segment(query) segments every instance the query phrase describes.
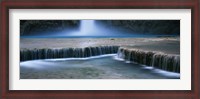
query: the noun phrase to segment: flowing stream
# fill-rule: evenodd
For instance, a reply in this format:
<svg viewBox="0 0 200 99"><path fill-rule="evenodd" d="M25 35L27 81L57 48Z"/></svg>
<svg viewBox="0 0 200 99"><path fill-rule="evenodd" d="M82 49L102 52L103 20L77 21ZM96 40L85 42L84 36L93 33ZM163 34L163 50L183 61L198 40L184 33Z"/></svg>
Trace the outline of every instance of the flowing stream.
<svg viewBox="0 0 200 99"><path fill-rule="evenodd" d="M131 63L128 62L118 58L116 54L107 54L105 55L95 56L84 58L70 58L50 59L35 60L29 61L25 61L20 63L20 78L23 79L177 79L181 78L179 73L169 72L154 68L150 67L148 68L145 66L139 64Z"/></svg>

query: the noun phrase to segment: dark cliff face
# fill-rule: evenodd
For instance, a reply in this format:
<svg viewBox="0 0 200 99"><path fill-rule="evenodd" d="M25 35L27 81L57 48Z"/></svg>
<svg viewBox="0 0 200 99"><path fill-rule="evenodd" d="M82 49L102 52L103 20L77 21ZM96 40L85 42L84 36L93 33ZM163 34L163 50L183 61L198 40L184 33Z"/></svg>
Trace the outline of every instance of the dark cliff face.
<svg viewBox="0 0 200 99"><path fill-rule="evenodd" d="M20 20L20 35L31 35L43 32L49 32L60 31L66 29L75 29L79 28L79 25L80 21L76 20Z"/></svg>
<svg viewBox="0 0 200 99"><path fill-rule="evenodd" d="M105 27L105 28L118 31L121 31L125 33L127 32L133 34L139 34L143 35L145 34L168 35L180 35L180 20L96 20L96 22L94 22L100 26ZM77 30L79 30L81 27L81 20L20 20L20 34L21 36L38 35L42 35L46 33L47 35L51 35L55 36L57 31L58 32L65 30L65 34L69 32L66 31Z"/></svg>
<svg viewBox="0 0 200 99"><path fill-rule="evenodd" d="M144 34L159 34L170 35L174 34L176 35L180 35L180 20L100 20L97 22L103 26L111 28L117 28L126 29L131 31L135 33Z"/></svg>

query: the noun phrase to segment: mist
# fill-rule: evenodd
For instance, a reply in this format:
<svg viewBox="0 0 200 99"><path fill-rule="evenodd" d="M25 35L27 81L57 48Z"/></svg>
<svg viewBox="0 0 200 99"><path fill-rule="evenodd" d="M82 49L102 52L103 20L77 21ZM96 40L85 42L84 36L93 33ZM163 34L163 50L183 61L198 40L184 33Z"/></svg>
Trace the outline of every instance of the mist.
<svg viewBox="0 0 200 99"><path fill-rule="evenodd" d="M168 36L179 35L181 34L176 32L179 31L180 26L176 24L180 21L174 20L164 20L166 21L160 20L69 20L62 22L64 20L55 20L48 22L48 20L46 21L41 20L32 20L33 22L29 21L32 24L25 26L24 25L24 29L20 27L21 30L23 30L21 37L64 37L62 38L69 37L119 37L147 37L164 36ZM70 21L75 21L78 23L74 24L76 23L71 24ZM60 23L56 22L58 21L62 21ZM69 24L67 25L65 27L65 24ZM34 21L36 21L34 25Z"/></svg>

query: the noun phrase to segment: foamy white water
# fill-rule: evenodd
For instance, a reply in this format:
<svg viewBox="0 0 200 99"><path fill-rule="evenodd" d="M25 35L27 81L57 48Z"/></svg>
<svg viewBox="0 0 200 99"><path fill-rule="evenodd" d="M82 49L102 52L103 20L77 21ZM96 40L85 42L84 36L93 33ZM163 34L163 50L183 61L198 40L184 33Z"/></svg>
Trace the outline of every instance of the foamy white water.
<svg viewBox="0 0 200 99"><path fill-rule="evenodd" d="M180 73L177 73L163 70L152 67L152 66L141 65L140 64L141 68L151 70L151 71L160 75L167 76L167 77L171 77L180 78ZM116 55L116 57L115 55L113 59L117 60L118 61L124 61L125 63L132 64L137 64L137 63L130 61L125 61L124 59L120 58Z"/></svg>
<svg viewBox="0 0 200 99"><path fill-rule="evenodd" d="M165 71L153 68L147 68L147 66L143 66L132 62L128 62L120 60L120 59L116 60L116 54L107 54L109 55L91 56L93 57L83 58L79 58L49 59L26 61L20 63L20 78L23 79L178 79L180 78L180 74Z"/></svg>

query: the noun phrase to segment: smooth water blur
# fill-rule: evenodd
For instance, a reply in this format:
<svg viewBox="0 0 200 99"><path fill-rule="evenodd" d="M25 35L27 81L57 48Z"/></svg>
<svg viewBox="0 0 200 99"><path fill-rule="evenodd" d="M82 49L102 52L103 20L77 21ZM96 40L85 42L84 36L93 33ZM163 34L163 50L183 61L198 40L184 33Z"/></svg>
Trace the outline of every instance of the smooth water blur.
<svg viewBox="0 0 200 99"><path fill-rule="evenodd" d="M81 23L80 30L80 34L78 35L82 36L89 35L95 35L93 34L91 33L95 33L96 30L97 32L97 26L96 28L95 21L93 20L82 20Z"/></svg>
<svg viewBox="0 0 200 99"><path fill-rule="evenodd" d="M20 78L23 79L178 79L180 78L180 74L161 70L153 68L147 68L147 66L143 66L138 64L133 63L124 61L123 59L118 59L115 54L109 54L107 55L103 55L85 58L71 58L51 59L37 60L29 61L25 61L20 63Z"/></svg>
<svg viewBox="0 0 200 99"><path fill-rule="evenodd" d="M119 36L120 33L122 35L123 32L121 32L121 33L115 30L108 27L106 28L101 26L97 24L95 20L81 20L80 26L80 30L75 31L66 33L66 36L75 37L81 37L79 36L84 37L89 37L87 36L94 37L99 37L103 36L105 37L112 36L116 35L114 36Z"/></svg>

